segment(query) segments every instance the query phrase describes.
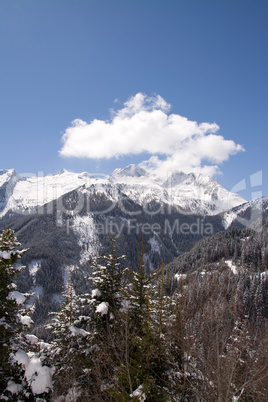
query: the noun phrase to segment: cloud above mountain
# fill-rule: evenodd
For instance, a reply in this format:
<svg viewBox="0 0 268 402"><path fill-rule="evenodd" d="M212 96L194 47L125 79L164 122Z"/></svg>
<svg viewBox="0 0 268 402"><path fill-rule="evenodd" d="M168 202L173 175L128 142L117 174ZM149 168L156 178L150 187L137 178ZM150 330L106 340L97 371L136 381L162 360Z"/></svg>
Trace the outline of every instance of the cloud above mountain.
<svg viewBox="0 0 268 402"><path fill-rule="evenodd" d="M59 153L63 157L69 157L99 159L107 159L129 155L148 154L149 159L141 163L148 169L164 175L171 171L178 170L186 172L196 171L211 175L218 171L220 164L227 160L230 156L242 151L243 147L231 140L227 140L222 136L218 134L219 126L215 123L197 123L177 114L169 114L171 107L160 95L150 97L142 93L138 93L124 103L123 107L112 114L112 118L108 121L99 120L95 119L89 123L79 119L74 120L62 136L63 146Z"/></svg>

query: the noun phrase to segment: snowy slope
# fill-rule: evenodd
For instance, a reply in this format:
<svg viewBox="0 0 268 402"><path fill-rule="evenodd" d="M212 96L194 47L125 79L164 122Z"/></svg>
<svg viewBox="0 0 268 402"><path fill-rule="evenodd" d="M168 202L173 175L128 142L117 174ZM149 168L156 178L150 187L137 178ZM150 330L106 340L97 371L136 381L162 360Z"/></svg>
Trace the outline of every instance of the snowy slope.
<svg viewBox="0 0 268 402"><path fill-rule="evenodd" d="M56 199L65 194L89 182L91 178L88 173L83 173L79 174L66 171L67 170L63 170L54 175L44 176L36 176L28 178L23 178L18 175L17 183L14 187L12 192L9 196L5 206L2 212L0 212L0 217L5 215L7 211L25 212L30 211L36 207L44 205L44 204ZM10 182L10 177L6 174L0 182L0 186Z"/></svg>
<svg viewBox="0 0 268 402"><path fill-rule="evenodd" d="M228 210L245 202L243 198L236 194L231 193L222 187L217 181L210 177L199 174L197 175L192 173L188 174L181 172L175 172L167 178L164 179L150 175L146 170L135 165L131 165L124 169L118 169L109 177L109 181L114 184L120 184L122 192L134 201L142 205L152 201L157 201L178 207L183 211L188 211L191 213L214 215L224 211Z"/></svg>
<svg viewBox="0 0 268 402"><path fill-rule="evenodd" d="M18 182L23 179L14 169L10 169L8 170L0 170L0 211L5 208L6 205L10 197L11 197L15 187Z"/></svg>
<svg viewBox="0 0 268 402"><path fill-rule="evenodd" d="M268 214L268 197L263 197L258 199L245 203L236 207L231 210L227 211L223 214L223 218L222 221L223 225L226 230L235 222L239 222L244 226L250 226L255 225L258 220L261 225L261 218L266 218Z"/></svg>
<svg viewBox="0 0 268 402"><path fill-rule="evenodd" d="M164 179L153 175L140 166L131 165L123 169L116 169L108 178L96 178L85 172L80 174L70 172L63 170L53 176L39 176L28 178L20 177L14 170L8 171L0 171L0 201L0 217L5 215L9 210L23 213L28 212L53 200L71 191L79 188L82 192L90 194L95 193L102 193L113 202L119 202L123 193L138 205L145 206L152 201L162 204L172 205L185 213L192 213L214 215L238 206L245 202L243 198L226 190L215 180L206 176L176 172Z"/></svg>

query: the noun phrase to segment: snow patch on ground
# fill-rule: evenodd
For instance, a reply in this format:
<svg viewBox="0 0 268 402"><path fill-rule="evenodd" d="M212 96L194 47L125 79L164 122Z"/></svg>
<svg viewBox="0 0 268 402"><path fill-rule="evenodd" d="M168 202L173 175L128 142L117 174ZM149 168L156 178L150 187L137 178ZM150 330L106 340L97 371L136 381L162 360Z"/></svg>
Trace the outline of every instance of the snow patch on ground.
<svg viewBox="0 0 268 402"><path fill-rule="evenodd" d="M176 273L174 276L175 280L179 281L186 278L188 276L186 274L182 274Z"/></svg>
<svg viewBox="0 0 268 402"><path fill-rule="evenodd" d="M227 264L230 269L231 269L234 274L237 274L238 272L237 266L235 265L231 259L227 260L225 260L225 264Z"/></svg>
<svg viewBox="0 0 268 402"><path fill-rule="evenodd" d="M237 214L235 212L231 211L230 212L226 212L223 216L223 218L222 222L223 226L225 229L226 231L229 228L233 221L237 218Z"/></svg>
<svg viewBox="0 0 268 402"><path fill-rule="evenodd" d="M82 264L88 262L90 258L97 256L99 251L99 241L97 233L95 227L93 218L91 214L84 216L76 216L73 221L73 229L74 233L78 240L78 244L81 248L80 263Z"/></svg>
<svg viewBox="0 0 268 402"><path fill-rule="evenodd" d="M155 235L149 239L148 243L150 244L152 252L155 253L161 254L159 253L161 253L160 246L160 245L156 237L156 235Z"/></svg>
<svg viewBox="0 0 268 402"><path fill-rule="evenodd" d="M41 260L33 260L28 266L30 275L35 279L36 275L38 271L41 267Z"/></svg>

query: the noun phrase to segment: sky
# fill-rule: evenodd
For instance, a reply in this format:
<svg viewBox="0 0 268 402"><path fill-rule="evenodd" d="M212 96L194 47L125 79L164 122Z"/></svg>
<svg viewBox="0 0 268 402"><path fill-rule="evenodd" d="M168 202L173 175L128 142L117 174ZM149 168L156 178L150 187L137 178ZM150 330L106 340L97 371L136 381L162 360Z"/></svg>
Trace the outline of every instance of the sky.
<svg viewBox="0 0 268 402"><path fill-rule="evenodd" d="M267 161L268 137L268 2L263 0L27 0L0 0L0 169L14 169L23 175L52 174L64 168L70 171L109 174L116 168L123 168L131 163L140 164L157 175L167 175L174 170L199 172L211 175L229 190L237 192L248 200L268 194L268 165Z"/></svg>

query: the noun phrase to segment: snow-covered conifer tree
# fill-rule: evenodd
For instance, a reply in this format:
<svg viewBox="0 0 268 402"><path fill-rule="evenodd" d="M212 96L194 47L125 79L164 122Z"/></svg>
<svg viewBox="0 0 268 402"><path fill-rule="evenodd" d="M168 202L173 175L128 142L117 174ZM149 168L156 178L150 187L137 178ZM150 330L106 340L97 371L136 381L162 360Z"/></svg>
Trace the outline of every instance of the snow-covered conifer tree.
<svg viewBox="0 0 268 402"><path fill-rule="evenodd" d="M54 395L63 397L76 389L75 393L79 393L79 384L84 374L83 370L86 357L90 334L87 330L89 318L88 316L83 315L84 310L88 301L88 295L77 295L75 291L74 286L70 278L69 278L67 286L62 295L65 301L59 312L51 313L53 317L52 322L45 327L53 332L54 339L51 346L50 355L51 363L55 369L55 373L53 378L54 382Z"/></svg>
<svg viewBox="0 0 268 402"><path fill-rule="evenodd" d="M42 400L48 400L52 385L51 379L52 373L52 369L44 364L45 356L42 352L40 343L37 350L38 339L33 335L29 334L29 328L32 323L31 315L32 307L25 308L25 303L29 295L20 293L16 289L15 276L25 268L17 263L20 258L27 250L18 251L19 244L12 229L4 229L0 237L0 400L16 401L21 400L25 401Z"/></svg>
<svg viewBox="0 0 268 402"><path fill-rule="evenodd" d="M120 259L124 259L124 256L118 257L116 255L116 240L114 236L110 237L111 243L111 255L101 257L99 263L98 261L92 262L92 276L89 278L93 286L91 303L92 305L93 318L92 323L92 327L99 336L106 335L109 328L113 327L120 311L122 304L123 296L122 291L123 279L126 269L121 269Z"/></svg>
<svg viewBox="0 0 268 402"><path fill-rule="evenodd" d="M25 316L24 317L18 306L26 300L23 294L16 291L16 286L14 282L14 276L24 268L16 264L26 250L19 251L18 248L20 245L15 236L13 230L5 228L0 236L0 363L0 394L5 390L8 383L12 378L12 373L11 354L15 351L18 346L18 336L23 327L23 324L29 323L31 317Z"/></svg>
<svg viewBox="0 0 268 402"><path fill-rule="evenodd" d="M93 286L91 297L91 315L90 328L92 332L92 341L90 347L88 359L88 398L93 398L94 393L99 395L101 400L106 400L107 395L111 395L117 386L118 369L124 360L124 342L122 330L124 327L122 308L123 300L123 290L127 268L121 268L121 260L125 258L124 256L117 257L116 252L116 241L115 236L110 236L111 244L111 254L103 256L91 262L92 273L89 279Z"/></svg>
<svg viewBox="0 0 268 402"><path fill-rule="evenodd" d="M146 273L145 262L145 250L142 238L141 250L138 254L138 265L136 271L130 271L130 283L125 292L125 297L129 302L129 329L131 342L129 346L130 366L131 368L130 373L132 380L131 382L134 389L141 387L145 395L149 398L164 398L163 384L164 378L163 374L167 368L164 356L164 311L166 303L163 286L163 276L158 280L160 269L150 273Z"/></svg>

